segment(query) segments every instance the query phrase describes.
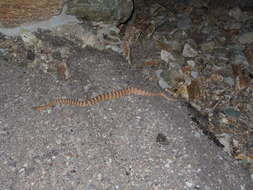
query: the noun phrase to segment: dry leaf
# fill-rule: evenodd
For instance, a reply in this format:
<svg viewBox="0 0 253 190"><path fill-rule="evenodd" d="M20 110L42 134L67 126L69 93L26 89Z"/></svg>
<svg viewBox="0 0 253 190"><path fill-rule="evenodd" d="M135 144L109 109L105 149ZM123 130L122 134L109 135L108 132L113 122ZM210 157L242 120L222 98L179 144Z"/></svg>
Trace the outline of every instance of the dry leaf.
<svg viewBox="0 0 253 190"><path fill-rule="evenodd" d="M249 48L251 47L247 47L244 52L246 55L249 62L250 63L252 63L253 65L253 47Z"/></svg>
<svg viewBox="0 0 253 190"><path fill-rule="evenodd" d="M169 45L165 43L160 41L156 41L158 47L162 49L163 50L167 50L165 51L171 52L172 50L172 49Z"/></svg>
<svg viewBox="0 0 253 190"><path fill-rule="evenodd" d="M242 154L238 154L240 155L235 156L235 159L242 160L249 160L253 161L253 155L249 155L249 156Z"/></svg>
<svg viewBox="0 0 253 190"><path fill-rule="evenodd" d="M57 73L60 79L68 79L70 76L70 74L66 63L60 63L59 65L58 63L57 72Z"/></svg>
<svg viewBox="0 0 253 190"><path fill-rule="evenodd" d="M144 68L146 66L157 66L159 64L158 60L149 60L151 61L144 62L143 64Z"/></svg>
<svg viewBox="0 0 253 190"><path fill-rule="evenodd" d="M189 100L193 100L199 98L201 94L199 83L197 80L193 80L189 86L187 86L188 96L189 96Z"/></svg>
<svg viewBox="0 0 253 190"><path fill-rule="evenodd" d="M180 96L188 101L189 101L189 95L188 90L186 85L183 85L179 88L178 88L176 92L177 96Z"/></svg>
<svg viewBox="0 0 253 190"><path fill-rule="evenodd" d="M223 76L221 74L217 73L213 73L210 77L209 79L213 81L223 81Z"/></svg>

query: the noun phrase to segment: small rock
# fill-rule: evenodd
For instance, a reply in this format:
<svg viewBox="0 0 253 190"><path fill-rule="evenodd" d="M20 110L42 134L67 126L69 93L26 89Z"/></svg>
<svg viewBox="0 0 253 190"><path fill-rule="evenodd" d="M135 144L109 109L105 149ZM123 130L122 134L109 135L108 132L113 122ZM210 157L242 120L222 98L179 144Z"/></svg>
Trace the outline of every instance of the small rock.
<svg viewBox="0 0 253 190"><path fill-rule="evenodd" d="M186 15L183 15L181 14L177 16L177 27L182 30L189 30L192 26L192 22L190 16Z"/></svg>
<svg viewBox="0 0 253 190"><path fill-rule="evenodd" d="M231 77L224 77L223 81L231 87L235 86L234 85L234 79Z"/></svg>
<svg viewBox="0 0 253 190"><path fill-rule="evenodd" d="M198 54L198 52L194 49L187 43L186 43L183 49L183 56L186 57L196 57Z"/></svg>
<svg viewBox="0 0 253 190"><path fill-rule="evenodd" d="M39 42L40 41L33 33L28 30L24 29L21 29L20 35L24 43L26 48L33 47L31 46L36 46Z"/></svg>
<svg viewBox="0 0 253 190"><path fill-rule="evenodd" d="M227 108L223 110L225 114L231 117L238 119L239 118L241 113L238 111L232 108Z"/></svg>
<svg viewBox="0 0 253 190"><path fill-rule="evenodd" d="M173 57L172 53L165 50L161 50L161 60L166 61L164 62L169 63L171 61L175 61L176 60L174 56Z"/></svg>
<svg viewBox="0 0 253 190"><path fill-rule="evenodd" d="M191 60L188 60L187 63L189 65L193 68L194 68L196 64L195 61Z"/></svg>
<svg viewBox="0 0 253 190"><path fill-rule="evenodd" d="M198 78L199 74L199 73L195 71L191 71L191 75L194 79Z"/></svg>
<svg viewBox="0 0 253 190"><path fill-rule="evenodd" d="M201 49L202 51L206 51L209 52L213 50L215 46L215 42L214 41L211 41L201 44Z"/></svg>
<svg viewBox="0 0 253 190"><path fill-rule="evenodd" d="M253 43L253 32L247 32L249 33L245 33L239 36L238 39L240 43L244 44L248 44Z"/></svg>
<svg viewBox="0 0 253 190"><path fill-rule="evenodd" d="M204 25L201 30L201 32L205 37L205 38L207 41L214 40L214 38L216 38L220 32L217 26L213 25Z"/></svg>
<svg viewBox="0 0 253 190"><path fill-rule="evenodd" d="M178 69L176 69L172 68L171 70L167 71L162 71L161 76L161 77L164 81L168 82L168 84L172 87L174 87L178 85L178 81L183 81L184 79L183 73L182 75Z"/></svg>
<svg viewBox="0 0 253 190"><path fill-rule="evenodd" d="M164 89L170 88L170 87L166 81L161 77L161 72L162 74L163 70L158 70L156 71L155 72L155 73L158 79L159 79L158 83L161 88Z"/></svg>
<svg viewBox="0 0 253 190"><path fill-rule="evenodd" d="M241 20L240 19L243 15L243 14L239 7L234 7L236 8L231 9L228 14L230 15L228 16L230 16L237 20Z"/></svg>
<svg viewBox="0 0 253 190"><path fill-rule="evenodd" d="M166 89L171 87L172 86L168 85L168 83L161 78L158 82L159 86L163 89Z"/></svg>
<svg viewBox="0 0 253 190"><path fill-rule="evenodd" d="M245 65L243 66L249 65L248 60L243 51L237 48L234 48L230 49L229 55L230 55L232 65L233 64L240 65L240 64ZM253 38L253 35L252 36Z"/></svg>
<svg viewBox="0 0 253 190"><path fill-rule="evenodd" d="M188 188L192 188L194 185L192 182L188 181L185 182L185 183Z"/></svg>
<svg viewBox="0 0 253 190"><path fill-rule="evenodd" d="M168 139L167 138L164 134L160 133L158 133L156 140L156 142L162 145L168 145L169 143Z"/></svg>
<svg viewBox="0 0 253 190"><path fill-rule="evenodd" d="M221 144L225 146L224 147L223 150L229 154L231 155L232 151L231 142L231 135L230 135L226 133L223 133L219 135L216 135L218 138Z"/></svg>
<svg viewBox="0 0 253 190"><path fill-rule="evenodd" d="M253 30L253 18L251 18L247 19L244 23L243 21L242 25L240 29L240 33L242 34L243 33L252 32Z"/></svg>

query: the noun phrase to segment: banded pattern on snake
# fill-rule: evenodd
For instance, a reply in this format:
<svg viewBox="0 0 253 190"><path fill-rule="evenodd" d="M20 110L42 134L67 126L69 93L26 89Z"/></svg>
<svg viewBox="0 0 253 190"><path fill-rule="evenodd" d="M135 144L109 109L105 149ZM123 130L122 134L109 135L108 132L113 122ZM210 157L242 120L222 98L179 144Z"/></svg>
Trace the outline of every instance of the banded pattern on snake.
<svg viewBox="0 0 253 190"><path fill-rule="evenodd" d="M132 94L134 95L149 96L159 96L165 98L170 101L174 101L176 100L167 96L163 93L156 93L139 89L133 87L129 87L121 90L110 92L105 93L97 96L93 98L83 101L76 100L67 98L60 98L52 101L44 105L33 107L34 110L39 110L37 111L48 109L58 104L65 104L77 106L81 107L85 107L93 105L97 103L105 101L114 99L118 99L124 96Z"/></svg>

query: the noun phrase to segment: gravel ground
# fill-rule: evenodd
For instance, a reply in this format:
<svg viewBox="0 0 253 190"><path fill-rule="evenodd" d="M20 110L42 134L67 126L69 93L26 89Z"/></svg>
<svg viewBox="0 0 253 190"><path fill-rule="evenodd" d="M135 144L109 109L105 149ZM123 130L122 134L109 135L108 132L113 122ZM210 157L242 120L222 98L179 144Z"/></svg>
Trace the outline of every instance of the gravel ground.
<svg viewBox="0 0 253 190"><path fill-rule="evenodd" d="M120 99L100 103L90 107L82 108L71 106L57 106L50 110L38 112L31 109L32 106L43 104L58 97L68 97L86 99L105 92L130 86L138 87L146 90L159 91L155 85L145 79L140 72L136 72L130 68L120 56L109 52L100 52L90 49L79 49L69 60L71 79L67 81L59 81L51 75L29 70L16 65L11 65L2 60L0 60L0 166L0 189L7 190L19 190L34 189L38 190L59 189L63 190L68 189L83 190L114 189L153 190L168 189L175 190L190 189L213 190L230 190L251 189L249 177L244 169L240 168L234 161L205 136L192 124L185 107L179 102L169 102L164 99L157 97L128 96Z"/></svg>

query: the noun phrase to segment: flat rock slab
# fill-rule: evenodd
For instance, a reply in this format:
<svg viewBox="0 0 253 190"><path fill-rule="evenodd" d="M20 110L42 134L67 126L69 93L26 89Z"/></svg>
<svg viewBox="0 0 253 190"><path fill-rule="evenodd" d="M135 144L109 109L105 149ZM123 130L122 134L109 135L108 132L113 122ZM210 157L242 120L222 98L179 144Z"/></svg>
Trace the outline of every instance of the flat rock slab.
<svg viewBox="0 0 253 190"><path fill-rule="evenodd" d="M130 68L120 56L107 52L100 52L90 49L80 49L75 51L69 62L72 79L65 81L60 81L51 75L38 72L30 72L24 68L1 61L0 66L0 171L0 189L18 189L22 190L31 189L41 190L58 189L67 190L130 189L138 190L165 189L177 190L186 189L217 190L232 190L249 189L250 183L245 171L241 168L227 155L197 129L192 126L185 107L178 102L173 102L157 97L127 96L121 99L103 102L90 107L83 108L65 105L56 106L52 109L40 112L32 110L31 107L43 104L58 97L67 97L84 99L106 92L132 86L147 90L159 91L152 82L148 82L140 71ZM158 133L163 135L165 142L161 143L157 142Z"/></svg>

